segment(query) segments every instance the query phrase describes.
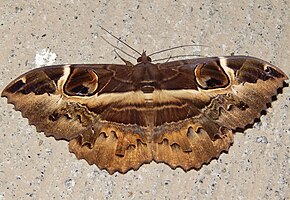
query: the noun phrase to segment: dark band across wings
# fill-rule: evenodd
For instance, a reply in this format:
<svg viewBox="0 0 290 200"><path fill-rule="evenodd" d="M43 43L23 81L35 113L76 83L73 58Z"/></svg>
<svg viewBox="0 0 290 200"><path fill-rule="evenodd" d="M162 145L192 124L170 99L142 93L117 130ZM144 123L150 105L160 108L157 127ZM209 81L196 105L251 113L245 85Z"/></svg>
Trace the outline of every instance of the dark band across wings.
<svg viewBox="0 0 290 200"><path fill-rule="evenodd" d="M160 64L152 64L144 53L136 65L118 65L106 64L49 66L33 70L17 78L4 89L2 96L8 97L8 102L14 104L16 110L20 110L24 117L28 118L30 123L36 126L38 131L42 131L48 136L69 141L69 150L76 154L77 158L87 160L89 164L96 164L100 169L105 169L110 173L119 172L124 173L131 169L137 169L143 164L153 161L166 163L173 168L180 167L186 170L193 168L199 169L203 163L207 163L213 158L217 158L222 151L227 151L233 140L233 130L245 127L259 117L262 110L266 109L266 104L271 102L271 97L277 94L277 89L283 86L283 81L288 78L280 69L258 58L242 56L203 58L169 62Z"/></svg>

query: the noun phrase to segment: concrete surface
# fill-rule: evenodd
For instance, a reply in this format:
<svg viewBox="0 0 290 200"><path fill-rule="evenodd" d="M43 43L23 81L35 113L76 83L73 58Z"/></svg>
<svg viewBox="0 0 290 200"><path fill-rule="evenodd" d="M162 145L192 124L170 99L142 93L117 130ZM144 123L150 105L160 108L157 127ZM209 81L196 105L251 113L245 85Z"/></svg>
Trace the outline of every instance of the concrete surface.
<svg viewBox="0 0 290 200"><path fill-rule="evenodd" d="M140 51L146 49L148 53L178 45L195 43L208 45L209 47L181 49L158 55L153 58L165 58L169 55L198 54L216 56L239 54L255 56L273 63L290 75L289 56L290 37L289 0L241 0L167 1L163 0L143 1L107 1L81 0L45 1L23 0L16 1L0 0L0 90L13 79L36 66L39 62L34 58L44 49L57 55L53 64L70 63L123 63L113 52L114 48L99 37L102 36L132 54L131 50L116 42L96 25L102 25L132 46ZM0 149L1 160L0 167L0 199L282 199L290 199L290 148L290 105L290 88L285 88L283 92L268 110L267 115L262 117L261 121L243 133L236 133L235 142L228 154L222 154L218 160L214 160L199 171L192 170L186 173L180 169L173 170L164 164L143 165L138 171L131 171L125 175L119 174L110 175L94 166L90 166L83 160L77 160L74 155L68 152L67 142L55 140L35 131L35 127L28 125L27 119L23 119L20 113L13 110L13 106L7 104L5 98L1 98L0 115L1 126ZM122 55L129 60L135 61Z"/></svg>

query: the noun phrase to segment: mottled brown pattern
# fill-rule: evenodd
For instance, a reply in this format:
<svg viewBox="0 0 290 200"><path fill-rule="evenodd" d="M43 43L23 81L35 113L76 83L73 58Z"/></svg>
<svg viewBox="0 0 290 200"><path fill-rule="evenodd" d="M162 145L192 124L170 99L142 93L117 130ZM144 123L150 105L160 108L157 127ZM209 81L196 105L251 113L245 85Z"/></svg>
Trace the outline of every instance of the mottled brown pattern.
<svg viewBox="0 0 290 200"><path fill-rule="evenodd" d="M24 117L28 118L30 124L34 124L38 131L42 131L48 136L69 141L69 150L77 155L77 159L85 159L90 164L96 164L100 169L105 169L111 174L117 171L124 173L131 169L137 170L142 164L153 161L166 163L173 168L180 167L186 170L193 168L197 169L214 158L218 157L222 151L227 151L233 140L233 130L244 127L254 122L254 119L259 117L262 110L266 109L266 104L271 102L271 97L277 94L277 89L283 86L283 81L288 78L280 69L260 59L242 56L202 58L169 62L154 65L144 52L137 64L115 65L108 64L57 66L46 67L33 70L19 77L10 83L2 92L2 96L7 97L9 103L15 104L15 109L21 111Z"/></svg>

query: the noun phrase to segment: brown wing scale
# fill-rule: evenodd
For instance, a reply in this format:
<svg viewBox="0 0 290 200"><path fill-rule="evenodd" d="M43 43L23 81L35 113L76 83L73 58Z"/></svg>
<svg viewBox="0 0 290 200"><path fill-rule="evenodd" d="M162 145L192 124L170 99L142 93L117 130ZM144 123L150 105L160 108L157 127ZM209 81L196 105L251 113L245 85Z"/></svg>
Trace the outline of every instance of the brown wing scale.
<svg viewBox="0 0 290 200"><path fill-rule="evenodd" d="M141 60L135 65L69 65L45 67L33 70L19 77L10 83L2 92L2 96L7 97L9 103L15 104L15 109L21 111L24 117L29 118L29 123L35 125L38 131L42 131L48 136L69 141L69 150L75 154L78 159L85 159L90 164L95 164L101 169L105 169L111 174L117 171L124 173L131 169L137 170L142 164L153 161L166 163L173 168L180 167L186 170L193 168L198 169L205 163L209 163L211 159L218 157L222 151L226 151L233 142L233 131L238 128L243 128L254 121L266 107L267 103L271 102L271 97L277 94L277 89L283 87L283 83L288 77L278 68L260 59L242 56L204 58L169 62L162 64L153 64L144 53Z"/></svg>

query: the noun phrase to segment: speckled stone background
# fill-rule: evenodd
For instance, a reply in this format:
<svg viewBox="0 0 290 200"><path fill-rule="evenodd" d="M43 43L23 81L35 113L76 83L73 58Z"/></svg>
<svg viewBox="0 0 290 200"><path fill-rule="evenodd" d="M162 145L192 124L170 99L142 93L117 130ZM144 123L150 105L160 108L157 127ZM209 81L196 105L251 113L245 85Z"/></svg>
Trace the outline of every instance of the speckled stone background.
<svg viewBox="0 0 290 200"><path fill-rule="evenodd" d="M216 0L191 1L185 0L167 1L163 0L143 1L139 0L117 1L102 0L98 1L63 0L53 1L20 0L16 1L0 0L0 91L13 79L25 72L36 67L37 61L34 57L45 48L58 56L53 64L70 63L123 63L113 51L113 47L106 43L100 36L104 37L112 43L132 54L134 53L101 30L97 25L102 25L126 42L140 51L146 49L148 53L175 46L194 43L208 45L208 48L188 48L157 55L154 59L186 54L186 55L199 54L206 56L217 56L239 54L255 56L273 63L290 75L290 33L289 0ZM236 133L235 142L227 154L223 154L216 160L196 171L185 172L180 169L173 170L166 165L153 163L143 166L137 171L130 171L124 175L118 173L110 175L94 166L90 166L83 160L77 160L74 155L68 152L66 141L57 141L35 131L35 127L28 125L27 119L22 119L20 112L13 111L13 106L7 104L5 98L0 98L0 120L1 126L0 135L0 199L206 199L290 199L290 148L290 106L290 88L285 88L283 92L268 110L267 115L261 117L261 121L243 133ZM135 60L122 55L134 63Z"/></svg>

